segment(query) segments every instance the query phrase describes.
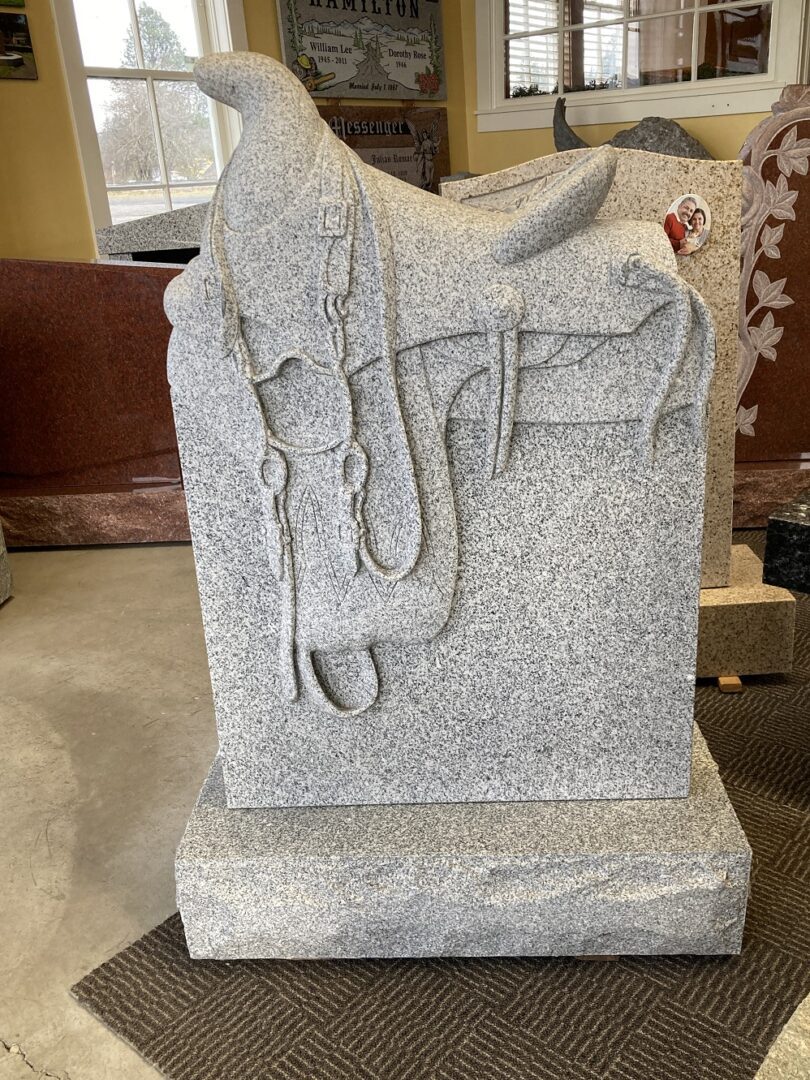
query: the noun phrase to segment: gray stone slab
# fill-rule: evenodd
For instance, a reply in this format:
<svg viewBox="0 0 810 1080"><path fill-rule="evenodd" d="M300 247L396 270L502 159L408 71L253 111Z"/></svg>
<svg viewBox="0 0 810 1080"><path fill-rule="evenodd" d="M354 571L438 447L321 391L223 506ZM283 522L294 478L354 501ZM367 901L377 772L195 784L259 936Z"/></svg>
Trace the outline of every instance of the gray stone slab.
<svg viewBox="0 0 810 1080"><path fill-rule="evenodd" d="M173 210L102 228L96 229L96 241L100 255L113 257L122 253L168 249L200 247L202 235L209 204L205 203Z"/></svg>
<svg viewBox="0 0 810 1080"><path fill-rule="evenodd" d="M741 946L751 853L700 733L696 731L691 791L687 798L667 800L385 806L235 810L227 808L220 761L214 763L178 850L176 868L178 900L192 957L376 957L702 953L737 953Z"/></svg>
<svg viewBox="0 0 810 1080"><path fill-rule="evenodd" d="M599 219L624 152L601 147L502 212L440 199L370 168L335 138L294 76L265 56L231 54L200 60L196 77L206 93L243 111L244 134L213 201L201 255L167 289L166 308L174 326L168 365L201 597L228 801L231 807L674 797L688 793L706 444L706 407L715 353L712 319L698 292L683 280L660 222L633 221L633 210ZM722 176L729 188L739 176L731 165Z"/></svg>
<svg viewBox="0 0 810 1080"><path fill-rule="evenodd" d="M608 140L607 144L618 148L639 150L662 155L711 160L712 156L704 146L675 121L657 116L647 116L631 128L620 131ZM575 149L590 148L588 144L568 124L565 113L566 98L558 98L555 104L553 130L556 150L560 152Z"/></svg>
<svg viewBox="0 0 810 1080"><path fill-rule="evenodd" d="M763 580L770 584L793 590L810 593L810 487L791 503L776 509L769 516L764 564Z"/></svg>

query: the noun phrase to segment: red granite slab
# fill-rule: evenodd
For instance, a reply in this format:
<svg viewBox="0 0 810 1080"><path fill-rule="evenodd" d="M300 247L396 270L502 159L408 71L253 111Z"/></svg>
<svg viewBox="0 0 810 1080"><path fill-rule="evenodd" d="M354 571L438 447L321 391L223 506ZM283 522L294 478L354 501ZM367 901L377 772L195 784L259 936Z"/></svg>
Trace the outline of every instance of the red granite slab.
<svg viewBox="0 0 810 1080"><path fill-rule="evenodd" d="M163 311L163 290L182 267L100 263L0 260L0 354L3 358L4 409L0 413L0 515L7 524L10 544L70 544L175 539L184 528L180 468L166 372L166 352L171 328Z"/></svg>
<svg viewBox="0 0 810 1080"><path fill-rule="evenodd" d="M786 86L772 113L753 130L741 152L744 190L742 243L740 389L736 462L789 462L810 458L810 368L807 363L810 338L810 187L810 86Z"/></svg>
<svg viewBox="0 0 810 1080"><path fill-rule="evenodd" d="M755 463L738 463L735 470L733 513L733 528L767 528L769 515L777 508L793 501L799 494L810 486L810 460L798 461Z"/></svg>

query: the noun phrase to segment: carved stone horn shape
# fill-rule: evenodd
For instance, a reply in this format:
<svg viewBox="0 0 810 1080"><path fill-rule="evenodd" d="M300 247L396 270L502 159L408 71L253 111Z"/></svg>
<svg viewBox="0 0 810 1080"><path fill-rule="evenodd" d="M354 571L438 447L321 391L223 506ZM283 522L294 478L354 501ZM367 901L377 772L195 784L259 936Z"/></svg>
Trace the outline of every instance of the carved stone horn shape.
<svg viewBox="0 0 810 1080"><path fill-rule="evenodd" d="M239 111L243 119L243 134L223 177L225 218L231 228L242 231L263 227L284 209L292 196L300 190L303 179L313 174L325 125L316 107L298 79L287 68L268 57L254 53L221 53L204 56L194 66L195 80L205 94Z"/></svg>
<svg viewBox="0 0 810 1080"><path fill-rule="evenodd" d="M587 148L589 144L576 134L567 122L565 114L565 97L559 97L555 104L553 123L553 131L555 147L558 151Z"/></svg>
<svg viewBox="0 0 810 1080"><path fill-rule="evenodd" d="M494 241L492 252L496 261L501 264L511 264L548 249L576 233L595 219L613 183L619 156L613 147L605 145L580 158L576 163L553 178L549 184L541 188L514 217Z"/></svg>

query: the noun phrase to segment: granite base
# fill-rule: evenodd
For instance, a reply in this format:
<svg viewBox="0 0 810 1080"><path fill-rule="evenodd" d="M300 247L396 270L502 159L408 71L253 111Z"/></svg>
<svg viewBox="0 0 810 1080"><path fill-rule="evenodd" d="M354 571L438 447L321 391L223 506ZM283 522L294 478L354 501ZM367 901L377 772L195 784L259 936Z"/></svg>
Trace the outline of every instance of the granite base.
<svg viewBox="0 0 810 1080"><path fill-rule="evenodd" d="M184 490L180 487L164 486L153 489L62 494L16 495L12 493L0 493L0 516L9 546L22 548L37 547L166 542L188 542L190 537Z"/></svg>
<svg viewBox="0 0 810 1080"><path fill-rule="evenodd" d="M227 809L219 759L213 764L176 856L177 897L192 958L318 958L634 954L726 954L740 951L748 889L750 850L702 737L695 729L691 793L683 799L331 807Z"/></svg>
<svg viewBox="0 0 810 1080"><path fill-rule="evenodd" d="M791 593L784 589L763 583L763 563L747 545L733 545L729 586L721 588L701 590L697 658L697 677L713 677L724 675L754 675L790 672L792 665L796 602Z"/></svg>
<svg viewBox="0 0 810 1080"><path fill-rule="evenodd" d="M733 528L765 528L768 524L769 517L775 510L797 498L810 483L810 460L760 463L737 462L734 475Z"/></svg>

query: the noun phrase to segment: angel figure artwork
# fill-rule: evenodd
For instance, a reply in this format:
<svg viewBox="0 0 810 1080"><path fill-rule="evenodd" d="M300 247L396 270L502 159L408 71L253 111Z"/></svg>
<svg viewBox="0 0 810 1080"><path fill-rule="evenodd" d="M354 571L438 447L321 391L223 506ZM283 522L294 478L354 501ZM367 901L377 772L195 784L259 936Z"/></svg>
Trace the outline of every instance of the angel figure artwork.
<svg viewBox="0 0 810 1080"><path fill-rule="evenodd" d="M419 167L419 185L421 189L430 191L433 187L434 179L434 159L439 152L441 144L438 120L434 120L429 129L419 129L409 118L406 122L414 143L414 157Z"/></svg>

